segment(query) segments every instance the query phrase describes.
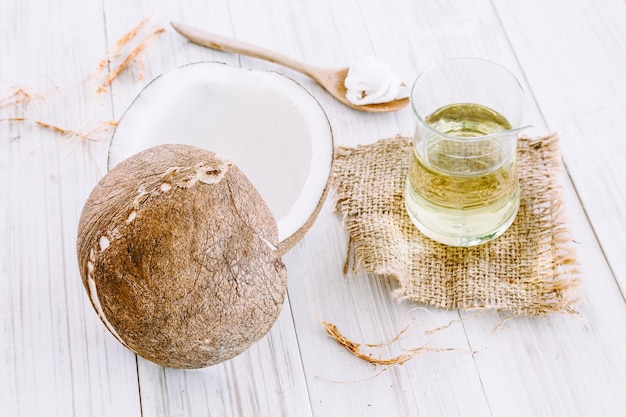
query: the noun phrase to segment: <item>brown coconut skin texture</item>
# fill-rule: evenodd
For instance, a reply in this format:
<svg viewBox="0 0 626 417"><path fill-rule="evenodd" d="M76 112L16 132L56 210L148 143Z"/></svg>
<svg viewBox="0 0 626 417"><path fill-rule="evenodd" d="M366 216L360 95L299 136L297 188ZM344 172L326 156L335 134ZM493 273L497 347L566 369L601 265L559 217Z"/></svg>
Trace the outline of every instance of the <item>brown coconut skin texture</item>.
<svg viewBox="0 0 626 417"><path fill-rule="evenodd" d="M234 164L208 151L188 145L161 145L142 152L122 162L102 178L86 201L79 221L77 247L79 266L84 286L96 311L105 325L119 341L142 357L163 366L177 368L199 368L214 365L242 353L267 333L279 315L285 296L287 280L285 267L268 242L275 246L278 242L277 224L267 205L252 184Z"/></svg>

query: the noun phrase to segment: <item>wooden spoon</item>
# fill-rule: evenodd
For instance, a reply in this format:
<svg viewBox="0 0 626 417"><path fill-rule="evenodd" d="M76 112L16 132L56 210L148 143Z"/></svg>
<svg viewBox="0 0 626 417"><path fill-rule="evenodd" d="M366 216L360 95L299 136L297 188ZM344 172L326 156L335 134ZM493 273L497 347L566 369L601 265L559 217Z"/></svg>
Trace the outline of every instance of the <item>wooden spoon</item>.
<svg viewBox="0 0 626 417"><path fill-rule="evenodd" d="M316 81L333 96L342 103L357 110L368 112L390 112L399 110L409 105L409 98L400 99L378 104L355 105L346 98L345 80L349 68L331 69L308 65L286 56L260 47L200 30L177 22L171 22L172 27L183 36L192 42L212 49L240 54L268 61L282 65L304 74Z"/></svg>

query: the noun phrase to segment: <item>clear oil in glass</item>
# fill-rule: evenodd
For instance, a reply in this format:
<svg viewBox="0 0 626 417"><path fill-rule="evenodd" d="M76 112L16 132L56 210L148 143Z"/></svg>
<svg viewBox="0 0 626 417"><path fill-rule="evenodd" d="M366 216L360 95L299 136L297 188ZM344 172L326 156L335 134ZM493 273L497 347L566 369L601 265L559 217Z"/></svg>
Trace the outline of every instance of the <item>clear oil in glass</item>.
<svg viewBox="0 0 626 417"><path fill-rule="evenodd" d="M519 206L519 188L515 160L515 143L497 136L485 139L472 139L510 130L511 126L506 118L490 108L476 104L460 103L440 108L425 118L426 124L444 134L454 136L455 140L434 134L427 138L418 136L429 134L424 130L418 130L408 177L405 198L407 210L411 219L422 233L442 243L455 246L472 246L491 240L503 233L513 222Z"/></svg>

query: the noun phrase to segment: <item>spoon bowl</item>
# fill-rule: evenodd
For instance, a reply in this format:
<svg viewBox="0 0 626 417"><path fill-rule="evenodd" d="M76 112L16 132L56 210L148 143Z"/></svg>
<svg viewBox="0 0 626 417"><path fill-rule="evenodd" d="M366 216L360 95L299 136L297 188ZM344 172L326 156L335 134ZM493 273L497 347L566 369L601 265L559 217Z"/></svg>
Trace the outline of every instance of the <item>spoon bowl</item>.
<svg viewBox="0 0 626 417"><path fill-rule="evenodd" d="M244 55L272 62L290 68L303 74L314 80L336 99L347 106L360 111L369 112L391 112L399 110L407 106L410 101L409 97L382 103L373 104L357 105L349 101L346 96L345 80L349 68L332 69L305 64L282 54L240 41L197 29L177 22L171 22L172 27L180 34L192 42L212 49Z"/></svg>

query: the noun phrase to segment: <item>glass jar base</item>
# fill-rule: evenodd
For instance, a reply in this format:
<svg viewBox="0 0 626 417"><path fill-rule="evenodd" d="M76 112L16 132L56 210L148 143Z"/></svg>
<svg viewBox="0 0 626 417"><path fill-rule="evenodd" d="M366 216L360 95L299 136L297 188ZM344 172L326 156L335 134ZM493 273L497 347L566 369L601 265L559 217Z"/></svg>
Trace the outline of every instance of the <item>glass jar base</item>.
<svg viewBox="0 0 626 417"><path fill-rule="evenodd" d="M422 224L407 211L412 222L421 233L427 237L438 242L449 246L460 247L468 247L477 246L493 240L500 236L510 227L516 216L512 216L508 222L503 224L497 229L491 233L479 236L453 236L440 234L433 231Z"/></svg>
<svg viewBox="0 0 626 417"><path fill-rule="evenodd" d="M426 208L416 201L416 196L412 195L409 188L407 188L405 198L405 207L409 217L412 222L421 233L429 238L445 245L459 247L468 247L480 245L493 240L502 235L511 226L517 215L519 208L519 189L503 208L502 206L498 217L494 211L487 215L492 218L496 218L500 217L502 220L491 227L485 228L474 229L474 233L468 233L465 221L459 221L459 216L453 216L447 219L449 223L446 228L452 233L447 233L435 230L420 219L419 213L423 213L421 214L432 223L437 224L433 219L438 218L441 222L440 214ZM450 229L450 224L456 225Z"/></svg>

